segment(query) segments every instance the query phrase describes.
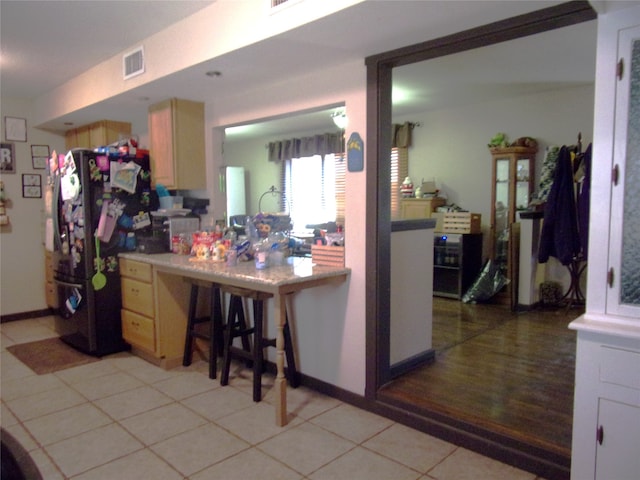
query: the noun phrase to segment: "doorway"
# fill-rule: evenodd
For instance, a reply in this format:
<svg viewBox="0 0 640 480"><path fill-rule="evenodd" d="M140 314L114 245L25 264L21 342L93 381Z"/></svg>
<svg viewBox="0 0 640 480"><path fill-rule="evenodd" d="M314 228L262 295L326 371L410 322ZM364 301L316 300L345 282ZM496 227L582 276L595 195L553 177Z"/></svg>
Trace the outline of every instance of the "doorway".
<svg viewBox="0 0 640 480"><path fill-rule="evenodd" d="M373 274L367 276L367 366L366 397L389 406L383 395L383 388L391 379L389 363L390 303L390 263L389 255L391 219L388 207L390 192L388 153L392 147L390 135L393 111L392 96L394 68L490 45L595 19L596 14L587 2L571 2L443 38L368 58L366 62L368 87L367 102L369 133L367 139L367 182L367 266ZM407 412L420 424L420 428L467 447L487 453L501 460L538 472L548 477L568 477L568 459L561 456L549 456L545 449L531 451L525 445L489 434L483 426L462 421L458 418L427 408L415 408L405 404L399 407L403 412Z"/></svg>

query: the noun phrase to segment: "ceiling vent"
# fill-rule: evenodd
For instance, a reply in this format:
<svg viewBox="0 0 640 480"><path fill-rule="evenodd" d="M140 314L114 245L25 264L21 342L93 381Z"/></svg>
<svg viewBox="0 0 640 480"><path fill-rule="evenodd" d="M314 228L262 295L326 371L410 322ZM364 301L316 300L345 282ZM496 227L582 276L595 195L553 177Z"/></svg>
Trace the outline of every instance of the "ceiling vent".
<svg viewBox="0 0 640 480"><path fill-rule="evenodd" d="M303 0L268 0L269 4L269 13L275 13L284 9L285 8L297 3L301 2Z"/></svg>
<svg viewBox="0 0 640 480"><path fill-rule="evenodd" d="M145 72L144 61L144 54L143 47L139 47L139 48L133 51L128 53L123 56L123 76L124 80L126 80L141 74Z"/></svg>

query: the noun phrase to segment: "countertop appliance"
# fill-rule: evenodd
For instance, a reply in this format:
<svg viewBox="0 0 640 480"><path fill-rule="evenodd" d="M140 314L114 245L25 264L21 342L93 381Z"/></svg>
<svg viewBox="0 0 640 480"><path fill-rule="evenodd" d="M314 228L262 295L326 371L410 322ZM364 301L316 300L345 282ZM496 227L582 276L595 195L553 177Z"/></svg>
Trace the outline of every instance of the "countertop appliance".
<svg viewBox="0 0 640 480"><path fill-rule="evenodd" d="M190 235L200 229L200 219L197 215L183 211L160 211L151 212L152 219L153 237L157 238L161 238L161 250L155 251L145 251L140 248L137 250L143 253L161 253L161 251L167 252L171 251L174 237L181 234L185 234Z"/></svg>
<svg viewBox="0 0 640 480"><path fill-rule="evenodd" d="M136 250L136 235L151 229L150 210L157 206L157 198L151 189L149 157L118 156L114 157L82 149L74 149L52 160L50 166L50 180L53 185L52 212L51 216L54 254L54 279L58 294L59 306L55 320L55 328L64 342L88 354L100 356L128 349L121 332L121 294L118 253Z"/></svg>

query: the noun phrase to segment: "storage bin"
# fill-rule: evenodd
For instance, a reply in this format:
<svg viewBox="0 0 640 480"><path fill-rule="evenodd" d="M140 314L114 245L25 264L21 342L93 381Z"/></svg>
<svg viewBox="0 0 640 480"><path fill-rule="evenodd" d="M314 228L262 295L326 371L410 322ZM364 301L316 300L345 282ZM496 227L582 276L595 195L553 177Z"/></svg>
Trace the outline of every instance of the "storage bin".
<svg viewBox="0 0 640 480"><path fill-rule="evenodd" d="M443 227L443 232L448 233L458 233L462 234L477 233L481 233L481 214L466 212L449 212L444 214Z"/></svg>

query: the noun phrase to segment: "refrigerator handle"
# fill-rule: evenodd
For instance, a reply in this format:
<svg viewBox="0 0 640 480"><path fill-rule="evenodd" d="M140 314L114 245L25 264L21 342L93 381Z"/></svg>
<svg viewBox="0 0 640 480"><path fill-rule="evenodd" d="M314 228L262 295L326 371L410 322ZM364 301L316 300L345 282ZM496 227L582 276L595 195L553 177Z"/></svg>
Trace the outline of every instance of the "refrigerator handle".
<svg viewBox="0 0 640 480"><path fill-rule="evenodd" d="M67 287L74 288L82 289L85 287L81 284L68 282L57 279L54 279L54 282L59 285Z"/></svg>

